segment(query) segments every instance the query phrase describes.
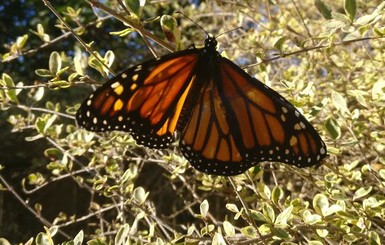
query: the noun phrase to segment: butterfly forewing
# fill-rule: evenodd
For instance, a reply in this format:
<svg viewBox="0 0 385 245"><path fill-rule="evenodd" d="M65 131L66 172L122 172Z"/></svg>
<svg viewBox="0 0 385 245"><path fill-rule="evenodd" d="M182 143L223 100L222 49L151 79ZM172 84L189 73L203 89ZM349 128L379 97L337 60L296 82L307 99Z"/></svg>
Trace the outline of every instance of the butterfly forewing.
<svg viewBox="0 0 385 245"><path fill-rule="evenodd" d="M106 83L95 91L81 106L76 115L76 118L79 125L91 131L98 131L119 130L131 132L133 136L139 143L150 147L159 148L167 147L172 141L172 137L186 96L193 80L195 66L198 59L197 53L192 50L185 50L185 51L165 56L160 60L154 60L128 69Z"/></svg>

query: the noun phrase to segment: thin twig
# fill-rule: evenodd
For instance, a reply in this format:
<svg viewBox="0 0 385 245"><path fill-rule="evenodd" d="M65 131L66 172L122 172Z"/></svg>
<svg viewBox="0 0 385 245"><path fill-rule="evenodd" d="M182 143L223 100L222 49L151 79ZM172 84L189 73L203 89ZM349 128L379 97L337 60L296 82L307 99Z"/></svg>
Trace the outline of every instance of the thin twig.
<svg viewBox="0 0 385 245"><path fill-rule="evenodd" d="M70 32L73 37L80 43L87 52L93 56L106 68L114 75L115 75L113 71L107 65L107 64L97 56L94 53L86 43L82 39L67 23L64 19L56 10L51 4L50 2L46 0L42 0L44 3L51 11L62 23Z"/></svg>
<svg viewBox="0 0 385 245"><path fill-rule="evenodd" d="M13 188L0 173L0 180L2 184L6 187L8 191L10 191L15 198L29 211L45 226L50 228L50 227L54 226L54 225L39 214L29 205L29 203L24 200ZM67 238L65 239L70 239L71 237L70 235L60 229L58 229L58 232L65 237Z"/></svg>
<svg viewBox="0 0 385 245"><path fill-rule="evenodd" d="M243 200L239 193L232 177L228 177L228 179L232 186L236 194L244 209L247 217L248 219L249 224L255 229L258 234L260 238L263 243L263 244L267 244L263 237L260 233L256 224L249 211L249 209L246 204Z"/></svg>
<svg viewBox="0 0 385 245"><path fill-rule="evenodd" d="M259 65L263 63L267 63L278 59L297 54L315 50L327 48L335 46L341 46L356 42L366 41L369 40L373 40L384 39L385 37L385 36L374 36L376 37L369 36L371 37L366 37L345 41L338 42L327 44L329 45L322 45L305 48L296 51L285 53L280 54L274 57L266 59L264 59L260 62L241 67L245 69Z"/></svg>

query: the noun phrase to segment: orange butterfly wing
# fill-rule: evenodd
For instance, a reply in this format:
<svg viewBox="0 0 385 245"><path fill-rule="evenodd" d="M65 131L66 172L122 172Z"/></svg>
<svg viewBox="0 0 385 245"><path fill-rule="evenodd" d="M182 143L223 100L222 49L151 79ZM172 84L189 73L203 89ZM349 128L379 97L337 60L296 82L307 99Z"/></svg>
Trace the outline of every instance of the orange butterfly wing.
<svg viewBox="0 0 385 245"><path fill-rule="evenodd" d="M183 131L181 138L180 147L182 152L194 167L201 171L209 174L226 175L235 175L243 172L260 161L276 161L288 163L301 167L311 166L319 163L326 155L326 146L316 131L306 119L285 99L276 92L246 73L232 62L219 55L212 63L210 70L206 71L208 80L205 81L194 107L189 121Z"/></svg>
<svg viewBox="0 0 385 245"><path fill-rule="evenodd" d="M151 147L158 148L165 148L173 141L172 137L186 97L190 89L194 76L194 72L198 57L196 49L192 49L164 56L160 59L147 62L137 66L132 67L113 78L96 90L81 106L76 114L76 118L79 125L90 131L98 131L119 130L131 132L131 133L138 143Z"/></svg>
<svg viewBox="0 0 385 245"><path fill-rule="evenodd" d="M326 146L314 128L298 110L288 101L276 92L248 74L229 60L221 58L221 81L218 86L222 100L226 108L232 132L236 132L235 136L238 146L243 149L246 157L250 160L258 162L263 161L279 161L295 165L299 167L305 167L317 164L326 156Z"/></svg>
<svg viewBox="0 0 385 245"><path fill-rule="evenodd" d="M199 98L196 102L189 120L182 133L179 145L181 150L184 155L196 169L202 172L219 175L235 175L243 172L254 165L243 157L235 141L233 133L230 128L226 116L226 110L223 106L214 80L210 79L202 89Z"/></svg>

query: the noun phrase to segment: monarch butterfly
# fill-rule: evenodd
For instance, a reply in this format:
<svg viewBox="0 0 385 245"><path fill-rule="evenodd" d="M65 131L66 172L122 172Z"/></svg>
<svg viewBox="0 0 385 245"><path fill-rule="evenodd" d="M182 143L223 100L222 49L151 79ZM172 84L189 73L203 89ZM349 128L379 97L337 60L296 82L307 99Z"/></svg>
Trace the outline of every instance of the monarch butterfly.
<svg viewBox="0 0 385 245"><path fill-rule="evenodd" d="M174 140L174 132L180 132L179 146L182 153L197 170L209 174L228 176L240 174L261 161L277 161L303 167L317 165L326 155L326 146L316 131L300 112L289 102L276 92L248 74L231 61L221 56L216 49L217 43L215 37L208 36L203 48L192 48L167 55L129 68L107 82L90 95L77 111L76 118L79 125L90 131L103 131L118 130L130 132L138 144L158 149L168 147Z"/></svg>

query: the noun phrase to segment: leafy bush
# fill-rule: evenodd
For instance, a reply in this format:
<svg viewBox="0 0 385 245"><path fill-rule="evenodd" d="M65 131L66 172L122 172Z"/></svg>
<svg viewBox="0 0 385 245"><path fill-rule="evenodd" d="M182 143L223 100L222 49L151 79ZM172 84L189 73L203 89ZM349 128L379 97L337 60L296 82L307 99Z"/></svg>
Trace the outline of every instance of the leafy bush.
<svg viewBox="0 0 385 245"><path fill-rule="evenodd" d="M147 1L69 1L61 6L45 1L32 1L24 6L22 2L6 1L0 5L5 11L0 15L7 34L2 37L0 91L1 115L1 164L0 180L3 188L0 233L2 243L49 244L62 243L74 244L183 243L246 244L254 243L317 244L331 243L380 244L385 238L385 140L384 123L385 101L384 2L379 0L361 2L353 0L337 1L320 0L292 1L181 1L177 2ZM327 143L329 156L320 167L301 169L278 163L262 163L235 177L219 177L202 174L192 169L176 147L160 151L137 145L130 135L122 132L91 133L77 127L74 118L75 111L92 89L119 71L157 55L203 43L204 33L198 26L176 12L177 10L192 18L207 31L216 35L233 30L217 38L222 53L273 88L303 111ZM20 17L16 11L26 11Z"/></svg>

